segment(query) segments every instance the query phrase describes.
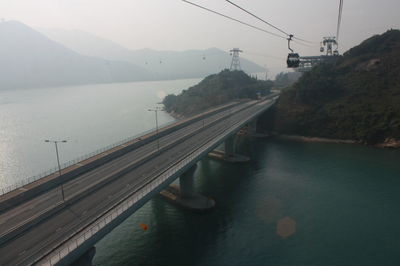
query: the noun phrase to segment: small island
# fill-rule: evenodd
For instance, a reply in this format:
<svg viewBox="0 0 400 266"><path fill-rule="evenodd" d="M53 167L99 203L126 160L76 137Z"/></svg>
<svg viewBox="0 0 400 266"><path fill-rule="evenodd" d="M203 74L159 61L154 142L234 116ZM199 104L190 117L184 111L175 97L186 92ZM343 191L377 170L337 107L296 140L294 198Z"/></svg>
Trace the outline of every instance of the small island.
<svg viewBox="0 0 400 266"><path fill-rule="evenodd" d="M255 99L269 94L273 85L273 82L269 80L259 80L246 74L242 71L236 70L232 71L228 70L224 70L217 74L211 75L202 80L199 84L182 91L179 95L167 95L162 102L164 104L166 111L175 116L187 116L206 110L206 109L234 101L246 99Z"/></svg>

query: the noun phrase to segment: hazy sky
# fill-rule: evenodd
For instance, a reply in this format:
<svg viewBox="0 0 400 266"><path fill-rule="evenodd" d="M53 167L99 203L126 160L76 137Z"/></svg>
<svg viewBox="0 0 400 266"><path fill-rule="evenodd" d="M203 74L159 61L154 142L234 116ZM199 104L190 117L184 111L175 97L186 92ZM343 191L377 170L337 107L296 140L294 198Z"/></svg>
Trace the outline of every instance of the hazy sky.
<svg viewBox="0 0 400 266"><path fill-rule="evenodd" d="M227 50L237 46L245 51L243 56L269 68L274 72L284 67L284 59L288 53L286 41L207 12L178 0L0 0L0 16L7 20L17 20L34 27L50 28L79 29L114 41L128 48L134 49L149 48L163 50L205 49L211 47L216 47ZM231 0L295 36L319 43L323 36L335 35L337 20L339 0ZM345 51L373 34L381 33L390 28L400 28L400 0L344 0L343 16L340 40L340 51ZM271 31L278 32L222 0L195 0L191 1ZM303 46L294 44L293 47L302 55L319 55L319 48ZM267 57L263 55L270 55L275 57Z"/></svg>

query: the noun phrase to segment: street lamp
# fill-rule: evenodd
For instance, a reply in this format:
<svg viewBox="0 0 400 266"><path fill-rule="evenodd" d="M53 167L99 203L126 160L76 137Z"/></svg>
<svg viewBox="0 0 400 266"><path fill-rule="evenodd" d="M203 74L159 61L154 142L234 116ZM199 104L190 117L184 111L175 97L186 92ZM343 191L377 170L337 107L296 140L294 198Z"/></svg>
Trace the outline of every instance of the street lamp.
<svg viewBox="0 0 400 266"><path fill-rule="evenodd" d="M57 159L58 167L59 176L61 176L61 170L59 156L58 147L58 143L65 143L68 141L66 140L45 140L45 142L50 143L54 143L55 145L56 155ZM62 198L64 203L65 199L63 187L63 185L61 181Z"/></svg>
<svg viewBox="0 0 400 266"><path fill-rule="evenodd" d="M156 130L157 147L158 152L159 150L159 140L158 133L159 135L158 124L158 111L162 111L163 109L160 107L154 107L156 108L148 109L148 111L154 111L155 113Z"/></svg>
<svg viewBox="0 0 400 266"><path fill-rule="evenodd" d="M231 107L229 107L228 112L229 112L228 119L228 127L232 126L231 125L231 119L232 111Z"/></svg>

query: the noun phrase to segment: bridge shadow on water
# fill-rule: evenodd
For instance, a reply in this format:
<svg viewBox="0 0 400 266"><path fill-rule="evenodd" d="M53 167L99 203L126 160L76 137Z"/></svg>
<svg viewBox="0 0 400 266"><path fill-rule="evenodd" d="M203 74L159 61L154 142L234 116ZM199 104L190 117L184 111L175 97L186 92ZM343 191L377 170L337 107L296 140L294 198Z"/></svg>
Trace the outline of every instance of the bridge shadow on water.
<svg viewBox="0 0 400 266"><path fill-rule="evenodd" d="M202 265L202 258L208 257L210 252L220 249L226 234L233 225L235 218L239 213L246 215L246 210L236 204L246 195L251 184L250 176L257 168L254 161L241 164L233 164L204 158L198 165L194 175L194 185L195 191L216 199L216 209L203 213L198 213L185 210L170 204L159 197L155 197L134 214L96 245L97 249L94 265L164 265L168 264L179 265ZM252 156L255 146L248 139L239 138L237 142L237 151L242 154ZM142 223L146 224L148 229L144 230L138 226ZM209 265L210 261L206 260L205 264Z"/></svg>
<svg viewBox="0 0 400 266"><path fill-rule="evenodd" d="M158 197L154 198L98 243L94 265L396 265L399 229L400 216L397 211L399 199L398 189L400 182L398 178L400 153L396 152L377 151L362 147L331 144L305 143L238 137L237 142L237 152L250 157L252 161L242 164L233 164L206 158L199 162L195 174L195 190L216 200L215 210L205 213L194 213L172 205ZM141 222L149 226L145 231L140 226Z"/></svg>

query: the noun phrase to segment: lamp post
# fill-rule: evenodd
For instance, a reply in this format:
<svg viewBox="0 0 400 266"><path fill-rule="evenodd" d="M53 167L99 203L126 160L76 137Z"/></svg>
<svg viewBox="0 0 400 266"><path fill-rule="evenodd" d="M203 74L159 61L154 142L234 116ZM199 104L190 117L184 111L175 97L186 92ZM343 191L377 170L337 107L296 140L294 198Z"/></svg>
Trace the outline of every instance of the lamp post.
<svg viewBox="0 0 400 266"><path fill-rule="evenodd" d="M45 140L45 142L50 143L54 143L55 145L56 155L57 159L58 167L59 176L61 176L61 170L59 156L58 147L58 143L65 143L68 141L66 140ZM63 185L61 181L61 187L63 203L65 200L64 192L63 188Z"/></svg>
<svg viewBox="0 0 400 266"><path fill-rule="evenodd" d="M229 109L228 122L228 127L232 126L231 125L231 115L232 111L230 106L229 108L228 111Z"/></svg>
<svg viewBox="0 0 400 266"><path fill-rule="evenodd" d="M159 151L159 138L158 134L159 136L158 123L158 111L162 111L163 109L160 107L154 107L156 108L148 109L148 111L154 111L155 113L156 130L157 147L157 151Z"/></svg>

